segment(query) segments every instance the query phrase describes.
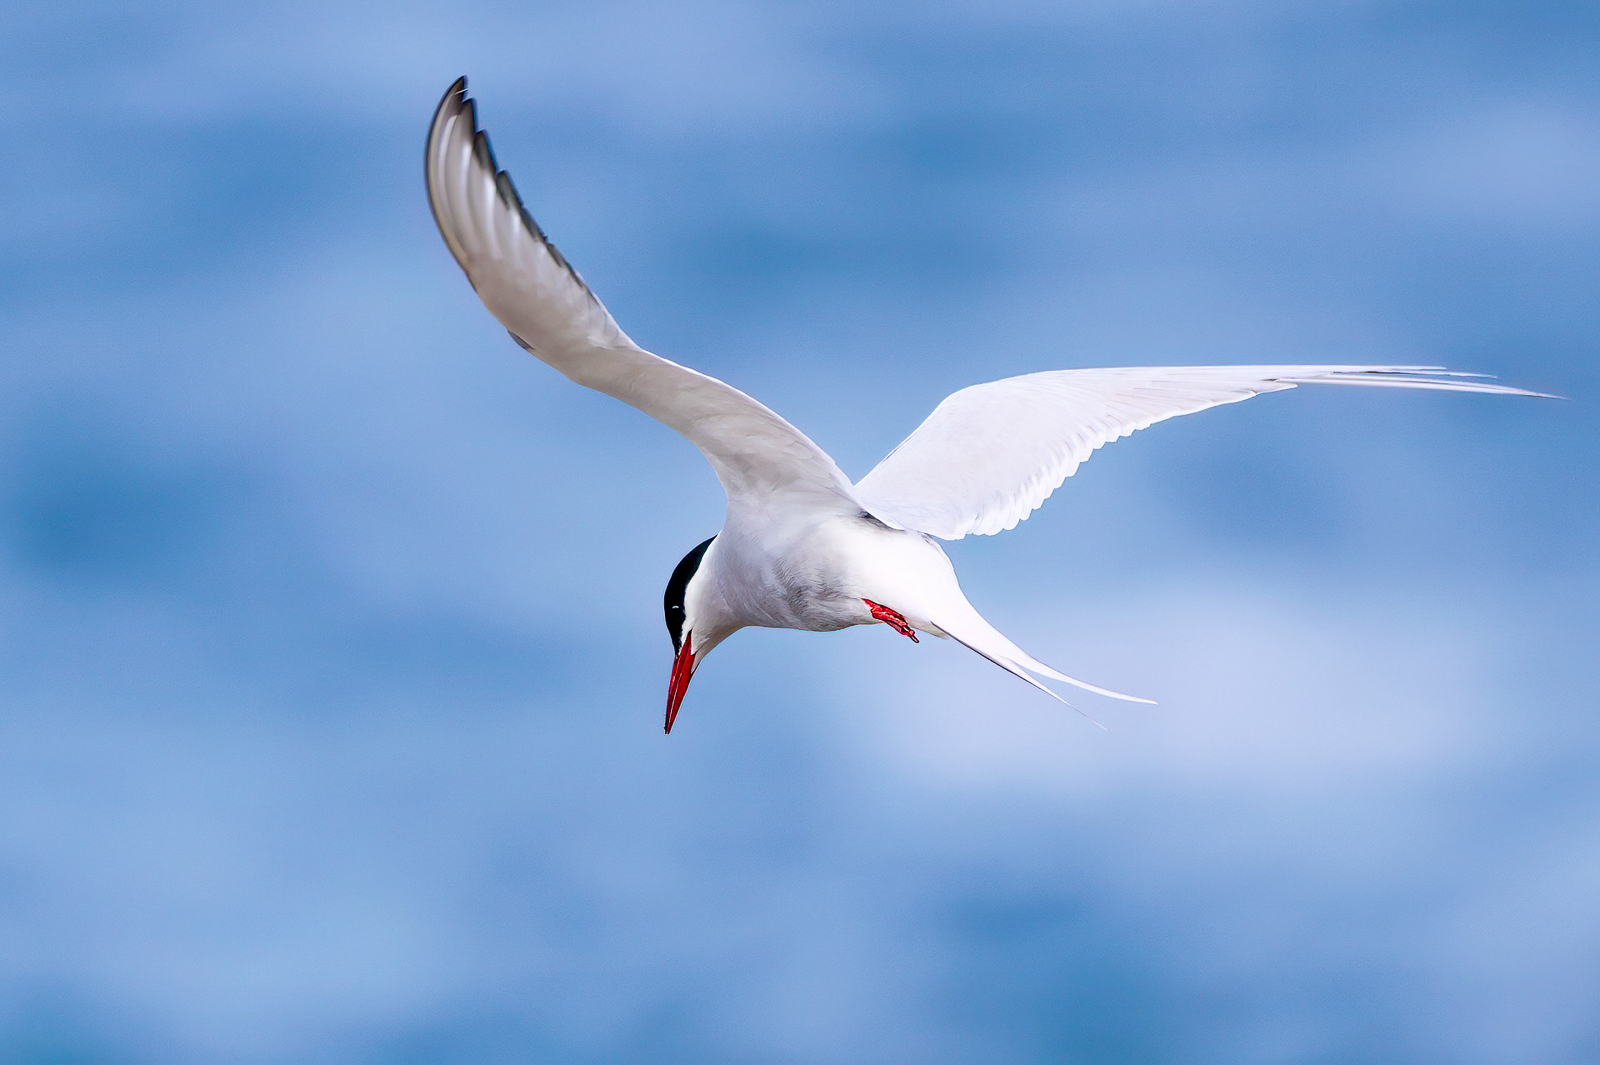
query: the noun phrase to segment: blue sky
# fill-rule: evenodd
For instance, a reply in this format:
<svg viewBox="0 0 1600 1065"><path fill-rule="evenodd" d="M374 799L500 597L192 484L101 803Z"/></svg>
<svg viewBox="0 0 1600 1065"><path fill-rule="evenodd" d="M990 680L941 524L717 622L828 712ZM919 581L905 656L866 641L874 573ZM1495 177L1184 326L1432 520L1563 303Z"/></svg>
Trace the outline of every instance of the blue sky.
<svg viewBox="0 0 1600 1065"><path fill-rule="evenodd" d="M0 241L0 851L0 1058L22 1062L973 1062L1591 1061L1600 1050L1600 777L1594 680L1600 300L1600 17L1583 5L1395 2L775 5L698 1L675 5L78 5L5 14L0 59L11 88ZM1156 709L1083 701L1105 733L957 648L877 632L740 634L701 672L670 740L658 728L670 657L658 596L674 563L720 523L719 489L693 448L626 407L575 388L516 349L478 304L433 229L422 194L421 141L438 95L463 72L527 203L638 341L757 394L861 475L951 390L983 379L1068 366L1265 361L1440 363L1574 398L1564 403L1307 388L1167 424L1105 449L1019 530L950 547L972 601L1029 651L1079 677L1160 699Z"/></svg>

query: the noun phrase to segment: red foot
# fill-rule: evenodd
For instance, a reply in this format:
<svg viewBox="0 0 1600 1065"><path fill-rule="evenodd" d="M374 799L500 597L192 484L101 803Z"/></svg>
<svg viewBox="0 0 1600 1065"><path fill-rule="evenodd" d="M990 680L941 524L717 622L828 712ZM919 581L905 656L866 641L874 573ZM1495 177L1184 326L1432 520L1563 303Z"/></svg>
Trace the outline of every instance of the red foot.
<svg viewBox="0 0 1600 1065"><path fill-rule="evenodd" d="M898 633L909 638L915 643L919 642L918 638L914 631L899 612L869 600L862 599L870 609L872 616L879 621L889 625Z"/></svg>

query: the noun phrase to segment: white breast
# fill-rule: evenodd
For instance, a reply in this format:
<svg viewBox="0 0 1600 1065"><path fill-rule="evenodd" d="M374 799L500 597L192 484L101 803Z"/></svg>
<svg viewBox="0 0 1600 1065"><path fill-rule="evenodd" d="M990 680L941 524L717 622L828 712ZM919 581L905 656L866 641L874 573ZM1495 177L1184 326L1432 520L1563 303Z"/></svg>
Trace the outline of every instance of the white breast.
<svg viewBox="0 0 1600 1065"><path fill-rule="evenodd" d="M708 560L727 608L745 625L827 631L876 622L863 600L871 599L905 613L913 625L926 620L922 608L930 589L945 593L956 588L949 562L933 541L919 533L890 529L868 518L825 516L810 522L776 525L757 516L743 520L730 512L729 521L715 543L715 555Z"/></svg>

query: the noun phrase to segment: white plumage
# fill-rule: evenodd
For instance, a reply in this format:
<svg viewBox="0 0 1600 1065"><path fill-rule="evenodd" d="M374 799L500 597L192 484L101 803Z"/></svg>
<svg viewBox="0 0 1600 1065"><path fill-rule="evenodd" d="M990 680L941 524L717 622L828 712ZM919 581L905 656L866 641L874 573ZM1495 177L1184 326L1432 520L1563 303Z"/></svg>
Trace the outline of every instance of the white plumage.
<svg viewBox="0 0 1600 1065"><path fill-rule="evenodd" d="M949 540L1010 529L1031 514L1100 446L1165 419L1303 384L1334 384L1530 396L1542 395L1436 367L1315 365L1156 367L1061 370L1019 376L962 389L944 400L912 434L854 486L818 445L773 411L726 383L647 352L629 338L528 214L481 132L463 77L446 92L429 132L425 163L428 198L443 238L483 302L520 345L574 381L624 401L677 430L704 453L725 489L729 503L722 532L685 558L667 591L667 622L678 651L669 688L667 731L695 669L713 647L739 628L754 625L825 631L881 621L914 639L916 630L955 640L1053 696L1030 672L1117 698L1148 702L1072 679L1033 658L988 624L967 601L936 538Z"/></svg>
<svg viewBox="0 0 1600 1065"><path fill-rule="evenodd" d="M841 509L856 506L850 483L830 457L778 414L726 383L642 350L623 331L522 206L508 174L498 170L486 135L476 127L474 103L466 96L464 77L449 90L434 119L426 152L427 187L432 211L444 239L487 308L521 345L577 383L615 397L670 426L704 452L731 499L759 499L793 491L808 498L836 498Z"/></svg>
<svg viewBox="0 0 1600 1065"><path fill-rule="evenodd" d="M1255 366L1137 367L1051 371L1014 377L962 389L945 399L916 430L856 485L858 495L876 513L946 540L1010 530L1036 510L1099 447L1163 420L1306 383L1415 388L1532 396L1539 394L1484 382L1481 375L1446 371L1438 367L1318 365Z"/></svg>

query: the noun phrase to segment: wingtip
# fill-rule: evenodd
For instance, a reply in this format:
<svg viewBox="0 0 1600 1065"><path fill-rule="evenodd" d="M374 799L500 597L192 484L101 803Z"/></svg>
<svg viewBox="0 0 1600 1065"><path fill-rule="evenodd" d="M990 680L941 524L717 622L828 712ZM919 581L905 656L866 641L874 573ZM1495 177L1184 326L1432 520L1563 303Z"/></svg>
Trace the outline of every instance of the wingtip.
<svg viewBox="0 0 1600 1065"><path fill-rule="evenodd" d="M1534 398L1563 399L1567 397L1496 383L1496 375L1428 366L1352 366L1322 368L1322 372L1302 377L1289 375L1276 379L1291 384L1322 384L1367 385Z"/></svg>
<svg viewBox="0 0 1600 1065"><path fill-rule="evenodd" d="M1465 377L1480 379L1471 383L1482 386L1477 388L1467 388L1466 391L1479 391L1489 394L1518 396L1530 398L1539 398L1565 400L1565 396L1496 383L1497 375L1481 373L1443 372L1436 376Z"/></svg>
<svg viewBox="0 0 1600 1065"><path fill-rule="evenodd" d="M442 114L448 111L453 113L458 112L470 103L467 93L467 79L465 75L457 78L444 93L435 112Z"/></svg>

